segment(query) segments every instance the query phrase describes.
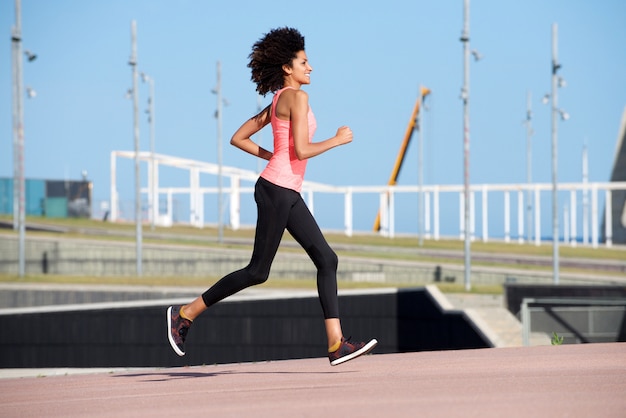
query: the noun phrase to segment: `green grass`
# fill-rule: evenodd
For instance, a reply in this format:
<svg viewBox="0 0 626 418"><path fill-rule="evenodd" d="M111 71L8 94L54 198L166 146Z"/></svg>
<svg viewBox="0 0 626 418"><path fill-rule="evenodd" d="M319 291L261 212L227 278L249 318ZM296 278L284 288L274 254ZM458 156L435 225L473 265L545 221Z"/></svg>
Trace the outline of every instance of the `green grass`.
<svg viewBox="0 0 626 418"><path fill-rule="evenodd" d="M48 236L59 234L68 237L87 237L93 239L135 241L135 225L131 223L114 223L88 219L28 217L26 223L62 229L64 232L49 232L29 231L28 234ZM417 254L420 250L464 251L464 241L457 239L424 240L420 247L418 237L398 236L392 239L372 233L358 233L350 237L342 233L324 232L330 243L360 246L380 247L379 255L386 257L400 257L407 252L395 253L389 249L415 249ZM175 225L171 227L156 227L153 232L148 224L143 226L142 233L144 242L162 242L174 244L188 244L212 246L217 245L217 229L212 227L199 228L182 225ZM553 251L551 243L544 243L540 246L499 241L483 242L478 240L471 243L472 251L480 253L513 254L550 257ZM601 246L595 249L587 246L571 247L567 245L560 245L560 253L561 257L582 258L600 260L624 260L626 256L626 248L618 246L611 248ZM224 227L224 236L225 240L238 239L254 239L254 229L244 228L234 231ZM0 215L0 220L12 221L11 215ZM285 241L293 241L289 234L285 234ZM0 233L15 233L11 230L0 230Z"/></svg>
<svg viewBox="0 0 626 418"><path fill-rule="evenodd" d="M341 233L327 232L326 236L331 245L336 246L340 257L356 257L414 261L437 264L464 264L461 255L464 250L464 242L458 239L424 240L421 247L417 237L401 236L392 239L371 233L359 233L349 238ZM209 248L214 247L240 249L249 249L255 233L253 229L245 228L235 231L224 228L225 244L218 244L216 228L207 227L202 229L178 224L168 228L158 226L153 230L146 224L142 231L142 239L145 244L156 243L175 245L190 245ZM136 232L134 223L114 223L88 219L55 219L39 217L27 217L27 224L57 229L50 231L28 231L26 236L81 238L96 240L134 242ZM0 275L0 282L5 282L105 284L133 284L155 286L195 286L204 287L216 281L216 277L113 277L83 277L44 275L21 278L8 275ZM528 244L474 241L471 246L472 254L510 254L527 256L552 257L552 243L544 243L540 246ZM571 247L562 245L559 250L561 259L615 260L622 261L626 258L626 249L622 247L607 248L602 246L596 249L586 246ZM527 264L479 261L472 259L472 265L510 268L520 270L551 271L551 266L539 266ZM286 288L315 288L315 281L271 279L264 286ZM356 288L379 287L382 284L342 282L340 288ZM291 242L294 246L285 246L281 251L303 252L293 241L290 235L286 233L283 242ZM442 291L463 291L462 285L440 284ZM482 293L501 292L501 285L493 289L474 285ZM0 240L3 235L16 235L15 231L8 229L0 229ZM561 267L562 272L590 272L588 271ZM385 283L385 287L404 287L408 285L399 283ZM12 222L11 215L0 215L0 221ZM624 275L617 273L602 273L609 275ZM456 253L456 258L447 254Z"/></svg>
<svg viewBox="0 0 626 418"><path fill-rule="evenodd" d="M137 286L191 287L208 288L220 278L212 277L162 277L146 276L142 277L128 276L79 276L57 275L27 275L21 278L16 275L0 274L0 283L41 284L84 285L114 285ZM259 288L276 289L316 290L316 284L314 279L309 280L297 279L275 279L271 278ZM339 281L339 290L383 288L409 288L423 286L427 284L387 283L376 283ZM498 295L503 293L502 285L490 284L473 284L470 293L478 294L489 294ZM436 286L444 293L466 293L463 284L449 283L428 283Z"/></svg>

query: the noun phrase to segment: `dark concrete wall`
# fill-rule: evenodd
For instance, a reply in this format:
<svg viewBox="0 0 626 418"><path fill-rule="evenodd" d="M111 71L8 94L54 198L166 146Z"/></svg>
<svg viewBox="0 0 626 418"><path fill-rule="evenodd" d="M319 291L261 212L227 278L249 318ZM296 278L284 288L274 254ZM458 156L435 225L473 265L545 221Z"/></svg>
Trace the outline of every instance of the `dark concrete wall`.
<svg viewBox="0 0 626 418"><path fill-rule="evenodd" d="M508 310L514 315L519 316L522 302L524 298L565 298L614 299L626 298L626 286L600 285L562 285L521 284L507 283L504 286L505 304Z"/></svg>
<svg viewBox="0 0 626 418"><path fill-rule="evenodd" d="M564 343L626 342L626 286L586 286L564 285L526 285L506 284L505 289L506 305L510 312L520 318L523 299L528 299L531 332L541 332L550 335L555 333L564 338Z"/></svg>
<svg viewBox="0 0 626 418"><path fill-rule="evenodd" d="M0 368L41 367L161 367L259 361L326 356L325 334L319 300L315 297L264 300L222 302L198 318L189 333L186 346L187 355L181 358L174 354L167 341L165 316L167 301L161 306L90 308L60 308L46 312L17 313L8 311L0 315ZM340 296L343 332L357 340L376 338L380 341L375 353L386 353L488 347L486 342L461 312L442 311L426 289L413 289L395 292L361 294Z"/></svg>

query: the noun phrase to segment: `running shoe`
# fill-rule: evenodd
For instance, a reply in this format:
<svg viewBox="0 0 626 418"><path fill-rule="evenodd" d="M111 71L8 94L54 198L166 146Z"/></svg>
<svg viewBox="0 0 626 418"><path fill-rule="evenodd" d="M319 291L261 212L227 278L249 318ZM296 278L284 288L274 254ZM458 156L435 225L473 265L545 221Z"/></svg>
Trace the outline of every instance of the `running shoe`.
<svg viewBox="0 0 626 418"><path fill-rule="evenodd" d="M187 333L192 323L193 322L180 316L180 306L170 306L167 310L167 326L168 340L173 350L180 356L185 356L184 345Z"/></svg>
<svg viewBox="0 0 626 418"><path fill-rule="evenodd" d="M340 347L335 351L328 354L331 366L339 365L340 364L353 359L359 356L369 353L377 344L377 340L372 338L368 343L362 342L351 342L349 337L348 339L343 338Z"/></svg>

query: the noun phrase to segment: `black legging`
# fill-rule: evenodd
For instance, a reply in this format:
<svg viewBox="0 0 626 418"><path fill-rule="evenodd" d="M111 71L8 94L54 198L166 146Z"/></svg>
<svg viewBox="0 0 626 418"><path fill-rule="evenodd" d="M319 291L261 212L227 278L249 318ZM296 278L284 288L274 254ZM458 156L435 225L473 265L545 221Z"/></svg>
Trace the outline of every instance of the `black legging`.
<svg viewBox="0 0 626 418"><path fill-rule="evenodd" d="M286 228L307 253L317 268L317 289L325 319L339 318L336 274L338 262L337 256L327 242L300 194L296 191L278 186L260 177L256 184L254 196L257 204L258 215L253 252L248 266L225 276L205 292L202 296L204 303L209 307L225 298L251 286L263 283L268 279L270 268Z"/></svg>

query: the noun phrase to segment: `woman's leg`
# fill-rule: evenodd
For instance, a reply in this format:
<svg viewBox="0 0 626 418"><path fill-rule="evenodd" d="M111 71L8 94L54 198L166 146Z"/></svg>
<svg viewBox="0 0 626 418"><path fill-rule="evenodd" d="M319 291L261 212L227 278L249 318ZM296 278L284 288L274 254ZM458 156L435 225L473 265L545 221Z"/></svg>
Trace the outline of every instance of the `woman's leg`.
<svg viewBox="0 0 626 418"><path fill-rule="evenodd" d="M329 350L338 346L343 336L339 316L336 273L338 262L338 257L327 242L314 218L301 197L300 197L290 212L287 224L287 229L294 238L305 250L317 268L317 289L325 320L325 325Z"/></svg>
<svg viewBox="0 0 626 418"><path fill-rule="evenodd" d="M250 262L245 268L226 275L200 296L191 303L182 307L182 315L188 319L193 320L209 307L218 302L248 287L262 283L267 280L273 260L276 254L288 220L290 207L299 195L292 191L274 185L260 177L255 188L255 196L258 214L253 251Z"/></svg>

